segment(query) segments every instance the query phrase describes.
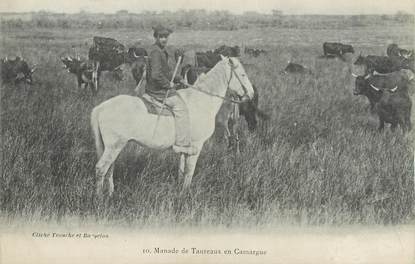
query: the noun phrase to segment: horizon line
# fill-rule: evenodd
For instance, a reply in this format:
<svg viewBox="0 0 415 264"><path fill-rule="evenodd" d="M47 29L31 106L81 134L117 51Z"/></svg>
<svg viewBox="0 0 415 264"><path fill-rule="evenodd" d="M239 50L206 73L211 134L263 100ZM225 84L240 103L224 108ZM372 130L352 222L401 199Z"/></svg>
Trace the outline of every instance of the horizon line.
<svg viewBox="0 0 415 264"><path fill-rule="evenodd" d="M269 12L262 12L254 10L248 10L241 12L236 13L225 9L212 10L200 9L179 9L174 11L170 10L143 10L136 12L130 11L123 9L112 12L97 12L86 10L80 10L76 12L63 12L47 10L27 11L0 11L0 14L29 14L38 13L61 14L70 15L85 14L89 14L93 15L95 14L116 15L120 12L126 12L127 14L138 15L148 12L154 12L158 15L163 15L162 12L170 13L174 13L184 11L184 12L195 11L204 11L208 13L219 12L227 12L233 15L245 15L246 13L250 13L262 15L268 15L272 16L272 10ZM289 15L296 16L316 15L317 16L345 16L368 15L395 15L401 13L408 15L415 15L414 13L409 12L405 10L398 10L392 13L388 13L384 12L380 13L287 13L282 10L274 9L281 12L281 16Z"/></svg>

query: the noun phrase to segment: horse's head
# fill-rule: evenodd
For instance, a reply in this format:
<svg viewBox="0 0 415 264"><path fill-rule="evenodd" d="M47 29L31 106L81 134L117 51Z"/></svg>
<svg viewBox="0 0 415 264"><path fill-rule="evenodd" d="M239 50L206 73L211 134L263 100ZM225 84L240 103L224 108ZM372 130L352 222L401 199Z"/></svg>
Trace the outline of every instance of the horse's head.
<svg viewBox="0 0 415 264"><path fill-rule="evenodd" d="M228 88L232 94L238 97L243 101L252 100L254 96L254 90L250 81L247 75L243 66L238 59L233 57L232 58L221 56L222 60L227 61L227 65L229 65L230 71L230 76L228 82Z"/></svg>

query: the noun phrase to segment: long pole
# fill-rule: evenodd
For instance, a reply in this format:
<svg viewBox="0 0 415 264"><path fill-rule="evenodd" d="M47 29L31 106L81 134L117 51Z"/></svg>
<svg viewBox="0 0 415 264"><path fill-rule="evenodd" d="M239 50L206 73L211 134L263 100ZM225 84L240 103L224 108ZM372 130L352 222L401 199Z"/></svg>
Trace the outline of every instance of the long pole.
<svg viewBox="0 0 415 264"><path fill-rule="evenodd" d="M157 118L155 126L153 133L152 138L154 138L155 134L158 124L161 114L164 109L166 101L167 98L170 90L167 90L166 94L163 101L162 106L157 117ZM170 86L173 86L173 82L178 70L178 68L181 62L182 58L182 56L179 56L179 57L174 70L170 83Z"/></svg>

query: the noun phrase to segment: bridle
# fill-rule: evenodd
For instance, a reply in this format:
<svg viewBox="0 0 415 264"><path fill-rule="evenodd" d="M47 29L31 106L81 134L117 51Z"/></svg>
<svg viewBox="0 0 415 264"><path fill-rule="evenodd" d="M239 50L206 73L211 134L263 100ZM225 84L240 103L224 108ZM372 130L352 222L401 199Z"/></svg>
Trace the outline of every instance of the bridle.
<svg viewBox="0 0 415 264"><path fill-rule="evenodd" d="M241 96L238 95L238 100L233 99L234 97L235 96L230 96L233 98L227 98L226 96L222 96L211 93L198 88L196 86L192 85L185 85L188 87L209 95L215 97L221 98L222 100L230 102L239 104L243 102L242 98L246 95L248 94L248 90L242 82L240 78L236 73L235 70L238 67L233 64L233 63L231 59L229 59L229 64L231 69L230 73L230 77L228 81L227 82L227 86L226 90L228 90L230 85L230 83L234 75L239 82L241 86L245 93Z"/></svg>
<svg viewBox="0 0 415 264"><path fill-rule="evenodd" d="M237 74L236 75L235 69L238 67L234 65L231 59L229 59L229 63L231 67L231 76L229 82L228 80L228 84L227 89L229 89L230 82L234 74L236 78L239 82L244 92L245 93L241 96L243 97L248 94L248 90L247 89L243 83L240 78Z"/></svg>

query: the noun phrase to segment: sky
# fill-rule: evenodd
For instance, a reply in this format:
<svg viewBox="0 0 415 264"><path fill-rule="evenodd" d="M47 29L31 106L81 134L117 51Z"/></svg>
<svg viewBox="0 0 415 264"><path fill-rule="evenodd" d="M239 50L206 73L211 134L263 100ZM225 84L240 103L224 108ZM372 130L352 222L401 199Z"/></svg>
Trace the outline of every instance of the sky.
<svg viewBox="0 0 415 264"><path fill-rule="evenodd" d="M228 10L233 13L239 14L245 11L255 11L263 13L269 13L273 9L281 10L285 14L393 14L400 10L406 11L410 13L415 13L415 0L255 0L150 0L0 0L0 12L24 12L44 10L53 12L76 13L80 11L112 13L123 9L133 12L140 12L144 10L157 11L167 10L172 11L182 9Z"/></svg>

